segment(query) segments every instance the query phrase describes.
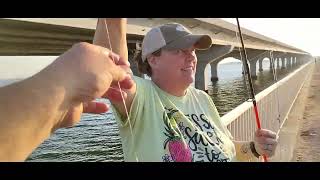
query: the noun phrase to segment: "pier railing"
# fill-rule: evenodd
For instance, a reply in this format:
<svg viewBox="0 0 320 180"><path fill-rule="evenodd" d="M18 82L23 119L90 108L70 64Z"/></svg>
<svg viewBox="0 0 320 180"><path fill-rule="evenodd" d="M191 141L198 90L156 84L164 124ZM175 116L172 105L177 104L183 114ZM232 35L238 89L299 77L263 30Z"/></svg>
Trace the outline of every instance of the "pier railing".
<svg viewBox="0 0 320 180"><path fill-rule="evenodd" d="M269 129L279 134L281 128L285 122L292 107L305 81L309 76L313 64L310 62L297 69L293 72L281 80L256 95L256 99L261 123L261 127L265 129ZM253 108L252 102L247 101L237 107L222 117L222 120L229 130L233 136L234 140L238 140L243 141L253 140L254 136L254 133L257 128ZM282 156L278 154L282 152L281 151L278 144L278 147L275 156L270 160L275 161L280 161L279 157ZM254 159L251 161L255 161Z"/></svg>

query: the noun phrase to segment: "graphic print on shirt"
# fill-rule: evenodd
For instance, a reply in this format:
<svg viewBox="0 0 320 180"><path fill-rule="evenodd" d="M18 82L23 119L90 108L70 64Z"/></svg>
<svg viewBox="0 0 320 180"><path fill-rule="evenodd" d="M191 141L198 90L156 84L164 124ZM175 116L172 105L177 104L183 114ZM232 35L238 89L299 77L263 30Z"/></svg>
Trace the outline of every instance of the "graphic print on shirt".
<svg viewBox="0 0 320 180"><path fill-rule="evenodd" d="M224 151L224 144L221 139L222 137L216 131L216 130L208 120L208 118L203 114L198 115L194 114L189 114L185 115L192 123L194 127L189 127L190 123L185 123L181 121L182 115L179 114L179 111L172 108L165 108L163 115L163 119L165 126L165 130L164 134L168 137L167 138L164 143L164 149L169 148L170 154L166 154L162 157L163 161L170 162L190 162L194 161L199 162L226 162L230 161L230 158L226 157Z"/></svg>
<svg viewBox="0 0 320 180"><path fill-rule="evenodd" d="M164 149L169 148L170 156L166 154L163 158L164 161L183 162L192 162L192 156L191 151L188 147L186 143L185 143L181 133L177 126L176 121L174 118L174 113L178 112L177 110L164 108L166 109L165 110L163 114L163 119L165 126L165 130L164 134L168 137L167 138L164 143Z"/></svg>

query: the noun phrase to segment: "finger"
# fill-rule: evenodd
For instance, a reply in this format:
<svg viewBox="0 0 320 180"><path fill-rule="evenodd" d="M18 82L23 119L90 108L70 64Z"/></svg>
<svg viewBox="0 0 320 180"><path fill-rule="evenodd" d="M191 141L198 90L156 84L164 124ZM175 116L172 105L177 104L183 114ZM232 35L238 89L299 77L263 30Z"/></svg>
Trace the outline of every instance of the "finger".
<svg viewBox="0 0 320 180"><path fill-rule="evenodd" d="M267 144L277 144L277 141L274 139L261 137L259 138L257 138L256 141L258 144L264 144L262 145Z"/></svg>
<svg viewBox="0 0 320 180"><path fill-rule="evenodd" d="M114 66L110 67L107 67L109 70L110 75L111 73L112 79L113 84L117 82L120 82L128 78L130 79L131 78L129 74L122 68L119 66Z"/></svg>
<svg viewBox="0 0 320 180"><path fill-rule="evenodd" d="M126 76L126 71L116 64L117 63L119 63L125 65L124 60L120 60L122 59L116 54L112 52L108 49L107 48L99 47L99 49L102 55L105 56L106 62L111 60L115 65L116 66L111 65L110 67L110 63L106 63L107 67L106 68L110 71L108 71L112 76L114 81L119 81L123 80Z"/></svg>
<svg viewBox="0 0 320 180"><path fill-rule="evenodd" d="M90 102L84 103L83 110L84 113L91 113L98 114L107 112L109 109L108 105L104 104L106 103L99 102L95 102L94 101Z"/></svg>
<svg viewBox="0 0 320 180"><path fill-rule="evenodd" d="M256 136L259 136L257 137L261 136L268 137L276 139L276 133L266 129L260 129L259 131L259 128L256 132Z"/></svg>
<svg viewBox="0 0 320 180"><path fill-rule="evenodd" d="M111 69L111 73L113 77L112 83L120 81L118 82L124 81L122 84L124 88L128 89L132 87L131 75L133 74L131 68L130 70L130 65L129 61L112 52L106 52L106 50L102 52L106 55L118 66L107 67ZM123 71L127 73L128 74L123 75ZM123 70L118 70L121 69Z"/></svg>
<svg viewBox="0 0 320 180"><path fill-rule="evenodd" d="M120 67L124 69L128 72L124 79L120 81L112 81L111 86L117 88L119 88L118 82L119 82L121 90L122 89L131 89L133 87L134 83L134 81L132 77L132 72L130 68L121 66Z"/></svg>
<svg viewBox="0 0 320 180"><path fill-rule="evenodd" d="M123 91L118 90L120 89L117 88L110 88L102 97L109 99L111 101L117 102L121 102L123 101L122 96L123 96L124 99L128 98L127 97L127 93ZM122 92L122 94L121 96L121 92Z"/></svg>
<svg viewBox="0 0 320 180"><path fill-rule="evenodd" d="M117 65L122 65L128 67L130 67L130 65L129 61L119 56L115 58L118 58L116 62Z"/></svg>
<svg viewBox="0 0 320 180"><path fill-rule="evenodd" d="M128 77L127 77L123 80L119 82L121 88L124 89L131 89L133 87L134 83L133 79L130 77L132 76Z"/></svg>
<svg viewBox="0 0 320 180"><path fill-rule="evenodd" d="M123 69L127 74L132 75L133 74L131 68L129 66L125 65L116 65L119 67Z"/></svg>
<svg viewBox="0 0 320 180"><path fill-rule="evenodd" d="M111 53L110 51L109 56L113 61L116 65L120 65L128 67L130 67L130 65L129 61L119 56L119 55L112 52Z"/></svg>
<svg viewBox="0 0 320 180"><path fill-rule="evenodd" d="M275 150L276 146L275 145L273 146L268 145L268 147L263 147L259 146L260 152L260 154L266 155L268 157L273 156L275 154Z"/></svg>
<svg viewBox="0 0 320 180"><path fill-rule="evenodd" d="M262 154L264 155L268 158L274 155L274 151L266 150L264 150Z"/></svg>
<svg viewBox="0 0 320 180"><path fill-rule="evenodd" d="M120 58L121 57L117 54L113 52L109 52L109 58L111 58L114 63L117 64Z"/></svg>
<svg viewBox="0 0 320 180"><path fill-rule="evenodd" d="M83 103L79 103L71 107L70 108L67 113L63 120L59 123L58 128L72 127L80 121L83 108Z"/></svg>
<svg viewBox="0 0 320 180"><path fill-rule="evenodd" d="M114 62L115 62L116 66L110 66L110 63L108 66L109 72L112 77L112 81L111 85L118 85L118 81L119 83L121 88L128 89L130 89L134 84L134 83L131 77L132 72L130 68L130 63L126 60L125 60L118 55L112 52L110 52L106 49L102 49L102 53L107 56Z"/></svg>

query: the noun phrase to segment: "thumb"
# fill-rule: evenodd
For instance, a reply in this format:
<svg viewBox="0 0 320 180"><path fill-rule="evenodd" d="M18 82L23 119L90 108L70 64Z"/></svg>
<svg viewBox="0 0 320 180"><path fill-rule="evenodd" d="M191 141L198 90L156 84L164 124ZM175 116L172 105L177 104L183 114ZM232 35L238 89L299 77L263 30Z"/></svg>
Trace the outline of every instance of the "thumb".
<svg viewBox="0 0 320 180"><path fill-rule="evenodd" d="M262 136L262 134L261 129L257 129L255 133L255 136L258 137Z"/></svg>
<svg viewBox="0 0 320 180"><path fill-rule="evenodd" d="M125 80L126 79L131 79L130 75L125 72L127 71L123 70L120 66L115 66L117 65L113 66L110 70L110 73L112 77L112 81L113 83L116 82L120 82Z"/></svg>
<svg viewBox="0 0 320 180"><path fill-rule="evenodd" d="M86 113L91 113L98 114L106 112L110 109L109 108L106 104L100 102L96 102L92 101L92 102L83 103L83 112Z"/></svg>

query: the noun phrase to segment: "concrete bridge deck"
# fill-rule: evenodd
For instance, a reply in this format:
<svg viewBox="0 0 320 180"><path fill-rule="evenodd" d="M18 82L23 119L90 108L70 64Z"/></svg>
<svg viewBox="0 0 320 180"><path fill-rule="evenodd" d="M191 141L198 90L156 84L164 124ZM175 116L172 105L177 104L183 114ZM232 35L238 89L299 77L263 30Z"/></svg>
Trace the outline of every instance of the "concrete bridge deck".
<svg viewBox="0 0 320 180"><path fill-rule="evenodd" d="M320 161L320 62L317 62L314 67L313 74L309 83L309 86L306 92L300 95L306 99L304 104L300 104L300 106L304 107L304 111L302 115L301 114L302 118L297 121L298 130L296 138L296 143L295 150L293 156L292 161Z"/></svg>
<svg viewBox="0 0 320 180"><path fill-rule="evenodd" d="M0 54L4 53L9 55L11 54L23 53L18 49L14 52L14 46L7 46L11 44L23 46L29 45L29 50L27 53L31 55L37 55L43 53L50 55L59 55L76 42L84 41L88 42L92 41L93 36L97 20L96 18L13 18L2 18L0 21L0 43L6 43L7 49L0 48ZM170 22L177 22L182 24L189 28L193 33L208 34L212 37L214 45L231 45L235 47L239 47L241 46L236 34L237 27L233 24L217 18L128 18L128 35L129 43L136 41L142 41L144 35L149 29L157 25ZM262 35L244 28L242 28L243 37L247 48L259 50L270 50L289 53L302 54L309 54L302 50ZM47 47L41 51L36 49L36 45L41 45Z"/></svg>
<svg viewBox="0 0 320 180"><path fill-rule="evenodd" d="M55 18L6 18L0 20L0 55L12 55L16 56L20 55L59 55L64 52L77 42L92 42L97 21L95 18L65 18L61 19ZM237 36L237 27L233 24L217 18L128 18L127 33L129 52L129 61L131 61L131 67L134 74L140 76L144 76L138 72L136 63L134 61L134 54L138 51L145 33L151 28L158 25L170 22L175 22L183 24L196 34L207 34L211 36L213 40L213 46L207 50L197 52L198 60L195 86L199 89L207 91L209 82L207 75L205 71L207 65L211 64L211 80L214 81L218 80L217 70L219 62L226 58L232 57L236 59L241 59L239 51L241 46L240 42ZM297 48L243 28L242 29L243 37L250 65L251 74L253 78L257 78L256 69L257 61L259 64L259 71L262 71L262 60L269 57L271 69L271 61L274 61L278 68L281 60L281 68L287 68L305 63L311 56L309 53Z"/></svg>

